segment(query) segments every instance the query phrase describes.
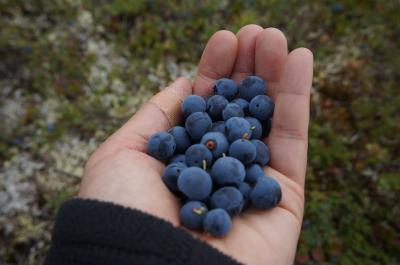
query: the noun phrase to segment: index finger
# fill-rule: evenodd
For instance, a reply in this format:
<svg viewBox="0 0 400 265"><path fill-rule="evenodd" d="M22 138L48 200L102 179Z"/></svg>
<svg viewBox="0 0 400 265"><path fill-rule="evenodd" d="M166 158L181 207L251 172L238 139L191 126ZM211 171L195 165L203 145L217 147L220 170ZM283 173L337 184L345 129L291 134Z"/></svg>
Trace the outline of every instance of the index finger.
<svg viewBox="0 0 400 265"><path fill-rule="evenodd" d="M203 53L198 66L198 71L194 85L194 93L201 96L206 96L211 94L215 81L223 77L229 77L232 71L237 56L238 42L236 36L231 32L226 30L222 30L215 33L209 40Z"/></svg>

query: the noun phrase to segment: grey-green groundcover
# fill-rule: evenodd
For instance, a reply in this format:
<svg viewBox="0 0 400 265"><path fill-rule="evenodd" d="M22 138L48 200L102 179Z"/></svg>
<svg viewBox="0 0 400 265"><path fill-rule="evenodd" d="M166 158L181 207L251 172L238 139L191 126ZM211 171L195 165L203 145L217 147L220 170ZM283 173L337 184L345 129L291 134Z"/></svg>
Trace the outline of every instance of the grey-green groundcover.
<svg viewBox="0 0 400 265"><path fill-rule="evenodd" d="M0 264L41 264L49 245L52 222L58 206L76 193L86 158L104 139L130 117L145 100L179 75L193 77L198 59L207 40L215 30L226 29L236 32L241 26L250 23L278 27L287 35L290 49L305 45L313 51L316 62L313 83L305 217L296 260L296 264L400 264L400 258L400 53L400 2L395 0L381 1L285 1L272 0L214 1L99 0L95 1L65 0L44 1L0 0Z"/></svg>

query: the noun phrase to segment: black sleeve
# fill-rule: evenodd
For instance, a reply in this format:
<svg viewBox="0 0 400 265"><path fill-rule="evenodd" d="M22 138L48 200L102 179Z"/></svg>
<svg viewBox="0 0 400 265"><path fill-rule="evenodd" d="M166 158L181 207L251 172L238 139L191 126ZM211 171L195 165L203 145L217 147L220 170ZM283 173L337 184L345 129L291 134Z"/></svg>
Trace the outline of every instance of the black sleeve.
<svg viewBox="0 0 400 265"><path fill-rule="evenodd" d="M172 224L137 210L127 208L110 203L91 200L73 199L64 203L59 210L54 227L51 246L44 264L49 265L95 264L100 265L113 264L120 265L137 264L144 265L153 264L162 265L166 264L199 265L225 265L238 265L239 263L203 242L193 237L187 232L182 229L173 227Z"/></svg>

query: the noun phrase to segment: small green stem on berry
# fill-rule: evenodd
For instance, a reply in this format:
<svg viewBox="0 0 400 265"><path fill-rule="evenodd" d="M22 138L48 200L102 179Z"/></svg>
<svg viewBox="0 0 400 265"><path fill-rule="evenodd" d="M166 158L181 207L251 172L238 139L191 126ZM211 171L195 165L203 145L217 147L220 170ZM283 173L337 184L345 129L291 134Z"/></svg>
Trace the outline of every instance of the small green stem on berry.
<svg viewBox="0 0 400 265"><path fill-rule="evenodd" d="M203 169L206 170L207 168L207 164L206 160L201 161L203 162Z"/></svg>
<svg viewBox="0 0 400 265"><path fill-rule="evenodd" d="M249 133L245 133L242 138L246 140L250 139L250 137Z"/></svg>

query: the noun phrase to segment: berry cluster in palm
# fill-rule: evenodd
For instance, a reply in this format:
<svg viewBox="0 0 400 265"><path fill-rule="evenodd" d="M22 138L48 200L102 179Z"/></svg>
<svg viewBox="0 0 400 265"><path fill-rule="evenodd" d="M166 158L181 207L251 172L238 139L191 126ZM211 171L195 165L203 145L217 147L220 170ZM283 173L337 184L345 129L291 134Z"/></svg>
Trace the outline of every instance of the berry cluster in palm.
<svg viewBox="0 0 400 265"><path fill-rule="evenodd" d="M281 187L273 178L265 175L262 167L268 164L270 157L269 147L260 139L269 135L274 109L274 103L271 98L265 95L267 88L265 81L257 76L248 76L237 85L235 81L227 78L221 78L215 82L214 90L215 94L207 98L194 95L187 96L182 104L182 110L185 121L182 126L175 126L167 132L158 132L150 137L147 148L150 155L157 159L167 163L162 176L162 180L171 192L181 199L183 205L180 211L180 219L183 226L195 230L201 230L216 237L226 236L231 227L233 216L238 215L248 207L267 210L277 206L281 199Z"/></svg>

